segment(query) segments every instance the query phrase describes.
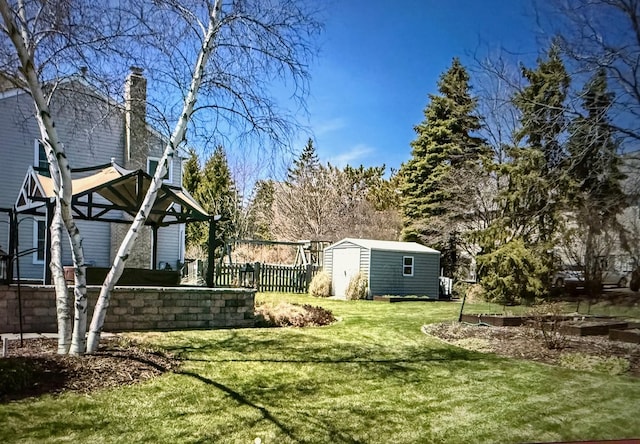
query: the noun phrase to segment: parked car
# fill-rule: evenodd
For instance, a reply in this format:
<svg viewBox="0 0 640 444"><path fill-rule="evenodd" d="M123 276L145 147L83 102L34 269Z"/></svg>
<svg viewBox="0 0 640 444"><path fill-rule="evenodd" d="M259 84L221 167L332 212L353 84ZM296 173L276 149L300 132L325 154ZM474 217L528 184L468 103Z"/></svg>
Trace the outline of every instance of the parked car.
<svg viewBox="0 0 640 444"><path fill-rule="evenodd" d="M612 285L618 287L627 287L629 282L629 277L630 273L626 271L604 271L602 277L602 285Z"/></svg>
<svg viewBox="0 0 640 444"><path fill-rule="evenodd" d="M582 267L575 265L565 265L554 275L553 282L555 287L572 289L584 287L585 280ZM604 271L602 275L602 285L608 285L620 287L627 287L630 279L630 273L625 271L613 271Z"/></svg>
<svg viewBox="0 0 640 444"><path fill-rule="evenodd" d="M573 289L584 286L584 274L581 267L576 265L563 265L560 270L555 273L553 279L553 285L558 288L566 288Z"/></svg>

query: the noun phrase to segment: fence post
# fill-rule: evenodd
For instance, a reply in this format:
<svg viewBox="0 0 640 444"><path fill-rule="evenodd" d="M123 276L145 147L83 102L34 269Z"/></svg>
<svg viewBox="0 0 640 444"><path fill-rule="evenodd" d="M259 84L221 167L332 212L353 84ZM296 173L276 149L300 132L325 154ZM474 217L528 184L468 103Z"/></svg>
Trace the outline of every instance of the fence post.
<svg viewBox="0 0 640 444"><path fill-rule="evenodd" d="M305 282L305 287L304 292L308 292L309 287L312 279L312 272L313 266L312 264L308 264L306 265Z"/></svg>
<svg viewBox="0 0 640 444"><path fill-rule="evenodd" d="M261 266L260 262L255 262L254 265L254 282L256 290L257 292L261 291Z"/></svg>

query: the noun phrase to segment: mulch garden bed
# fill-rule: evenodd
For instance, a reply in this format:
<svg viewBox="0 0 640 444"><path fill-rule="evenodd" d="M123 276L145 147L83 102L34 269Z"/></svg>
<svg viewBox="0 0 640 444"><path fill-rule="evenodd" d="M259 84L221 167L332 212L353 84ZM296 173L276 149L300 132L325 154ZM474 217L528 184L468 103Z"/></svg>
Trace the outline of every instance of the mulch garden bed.
<svg viewBox="0 0 640 444"><path fill-rule="evenodd" d="M179 361L160 352L144 348L135 343L116 338L102 339L98 353L80 356L57 355L57 339L24 339L22 348L18 339L9 342L7 357L0 358L0 402L4 403L9 401L32 397L47 393L59 393L65 391L85 393L101 389L131 384L149 379L177 369Z"/></svg>
<svg viewBox="0 0 640 444"><path fill-rule="evenodd" d="M640 378L640 344L627 343L611 340L605 336L572 336L564 334L558 337L562 345L559 349L548 349L536 330L528 326L512 327L480 326L461 323L441 323L422 326L422 331L426 334L433 336L453 345L472 350L492 353L506 357L530 360L555 365L560 365L562 355L573 354L579 354L601 358L621 358L627 360L629 364L626 374Z"/></svg>

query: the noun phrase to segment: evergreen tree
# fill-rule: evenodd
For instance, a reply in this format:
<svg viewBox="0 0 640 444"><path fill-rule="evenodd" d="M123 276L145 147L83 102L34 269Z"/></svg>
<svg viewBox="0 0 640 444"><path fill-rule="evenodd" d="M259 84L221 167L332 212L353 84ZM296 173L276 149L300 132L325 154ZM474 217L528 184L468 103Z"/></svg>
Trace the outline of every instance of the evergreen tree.
<svg viewBox="0 0 640 444"><path fill-rule="evenodd" d="M402 240L433 244L455 259L455 245L450 242L455 235L455 228L449 223L434 223L435 219L453 219L465 208L457 208L450 203L456 200L448 184L453 169L459 169L478 162L487 149L481 139L472 134L481 128L480 118L475 114L476 106L476 99L470 95L469 74L456 57L449 69L442 75L438 83L439 95L430 95L430 104L424 109L425 120L414 128L418 136L412 143L412 158L400 169L401 181L403 223ZM452 275L450 268L446 273Z"/></svg>
<svg viewBox="0 0 640 444"><path fill-rule="evenodd" d="M195 197L209 214L223 216L217 226L216 238L220 240L225 240L235 236L235 231L239 206L239 200L228 164L223 146L218 146L211 157L206 162L201 172L199 185L195 193ZM204 248L208 247L208 224L199 223L198 233L193 240Z"/></svg>
<svg viewBox="0 0 640 444"><path fill-rule="evenodd" d="M614 132L609 123L607 113L613 101L613 95L607 91L607 83L605 71L600 69L582 90L583 106L586 115L577 117L571 124L568 150L570 155L568 172L573 186L572 200L575 217L575 224L582 239L583 251L580 255L583 262L584 271L589 290L598 291L602 277L598 256L608 253L598 249L597 240L599 236L611 236L621 230L616 218L624 210L626 197L620 184L625 177L620 171L620 160L617 153L618 146L614 139Z"/></svg>
<svg viewBox="0 0 640 444"><path fill-rule="evenodd" d="M192 147L189 151L189 156L183 166L182 185L190 194L194 195L198 189L201 178L199 157L196 151Z"/></svg>
<svg viewBox="0 0 640 444"><path fill-rule="evenodd" d="M558 47L552 43L545 59L539 59L535 69L522 68L523 77L528 81L528 85L514 97L514 103L521 113L520 121L521 127L515 134L517 142L525 142L529 148L541 150L544 154L544 173L549 174L558 169L564 157L562 145L559 139L566 126L565 103L570 82L570 78L561 59Z"/></svg>
<svg viewBox="0 0 640 444"><path fill-rule="evenodd" d="M552 257L549 253L555 245L559 224L559 212L563 210L567 195L567 182L563 164L566 154L561 140L566 133L565 103L570 80L556 46L552 45L545 58L539 59L535 69L522 68L523 77L528 81L527 86L514 96L513 103L520 112L520 127L515 134L516 142L520 142L522 146L507 148L510 161L500 166L497 171L509 181L497 197L497 212L499 216L489 229L480 234L482 252L478 255L479 273L482 284L490 287L501 279L513 283L513 273L518 274L518 278L537 291L514 296L524 298L548 289L550 281L549 275L552 271ZM524 259L532 257L540 258L533 267L493 268L493 257L498 257L506 251L514 264L535 263Z"/></svg>
<svg viewBox="0 0 640 444"><path fill-rule="evenodd" d="M505 167L509 180L509 185L503 195L508 216L514 221L519 220L529 226L523 230L525 245L530 246L535 243L546 243L546 248L550 248L558 228L558 211L562 208L566 195L567 187L563 164L566 157L561 139L566 130L565 103L570 82L570 78L560 57L558 48L552 44L545 59L539 59L535 69L522 68L523 75L528 81L528 85L514 97L514 103L521 113L520 122L522 127L515 133L516 141L524 142L524 147L509 149L513 161Z"/></svg>
<svg viewBox="0 0 640 444"><path fill-rule="evenodd" d="M288 169L287 182L290 185L303 183L301 182L312 180L316 175L321 166L319 160L312 138L309 138L299 157L293 161L293 165Z"/></svg>
<svg viewBox="0 0 640 444"><path fill-rule="evenodd" d="M198 155L194 149L189 149L189 156L183 167L182 184L185 190L195 197L197 191L201 180L201 175ZM187 248L199 244L200 240L199 237L202 230L200 223L192 223L194 222L186 224L185 236L185 240Z"/></svg>
<svg viewBox="0 0 640 444"><path fill-rule="evenodd" d="M607 113L611 106L613 99L613 95L607 91L607 83L605 71L600 69L585 86L581 95L586 116L579 116L571 123L568 147L570 158L568 171L570 176L573 180L578 192L576 200L580 206L592 209L601 216L602 224L606 224L615 218L623 208L625 197L621 187L621 182L625 177L620 171L620 160L617 152L618 146L614 139L614 131L609 122Z"/></svg>
<svg viewBox="0 0 640 444"><path fill-rule="evenodd" d="M249 218L249 236L254 239L265 240L275 240L271 228L274 216L273 211L275 185L272 180L261 180L256 183L254 189L253 196L249 204L248 212Z"/></svg>

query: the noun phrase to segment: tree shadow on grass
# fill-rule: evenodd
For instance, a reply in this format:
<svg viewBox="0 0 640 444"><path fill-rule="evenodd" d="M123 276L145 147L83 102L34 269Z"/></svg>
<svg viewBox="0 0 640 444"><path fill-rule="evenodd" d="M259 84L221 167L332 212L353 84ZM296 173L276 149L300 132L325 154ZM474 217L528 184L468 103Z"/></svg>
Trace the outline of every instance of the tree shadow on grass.
<svg viewBox="0 0 640 444"><path fill-rule="evenodd" d="M352 433L362 434L364 430L350 431L348 425L345 429L322 414L318 416L303 411L285 412L279 417L263 405L281 405L286 394L298 400L309 395L313 399L315 390L323 390L323 369L310 378L292 381L287 378L288 371L296 372L296 366L316 365L323 368L330 366L326 373L338 377L337 387L341 384L351 387L349 380L359 375L367 380L363 387L381 386L393 380L392 385L400 387L410 384L433 381L469 369L473 371L487 369L503 359L498 357L442 344L417 341L391 346L385 342L345 340L339 337L316 336L293 333L274 337L263 338L232 331L223 339L167 348L179 355L185 366L177 373L196 379L221 391L240 404L259 411L262 417L273 424L293 442L311 442L303 430L310 424L315 424L315 430L333 442L361 443ZM274 367L265 367L263 375L261 367L254 367L256 374L246 381L242 382L244 389L232 388L218 381L204 368L198 367L197 363L212 364L211 369L217 368L216 364L283 364L289 366L284 374L277 370L275 380L269 377ZM342 413L365 419L368 413L363 407L353 405ZM256 382L267 380L268 390ZM301 417L308 417L303 421L307 426L300 424ZM189 366L189 362L194 362L195 367Z"/></svg>
<svg viewBox="0 0 640 444"><path fill-rule="evenodd" d="M370 341L357 342L323 337L296 335L275 338L255 338L233 332L228 337L220 340L193 345L168 347L165 349L179 357L184 361L220 363L225 362L237 362L322 364L365 363L384 365L419 363L443 361L473 361L501 359L495 356L448 345L439 344L397 345L391 346Z"/></svg>
<svg viewBox="0 0 640 444"><path fill-rule="evenodd" d="M194 372L188 371L180 371L179 374L194 378L208 385L210 385L220 390L237 402L242 405L250 407L259 411L264 419L272 423L286 435L293 440L301 442L300 438L296 437L292 429L280 421L265 408L254 403L240 393L225 385Z"/></svg>

